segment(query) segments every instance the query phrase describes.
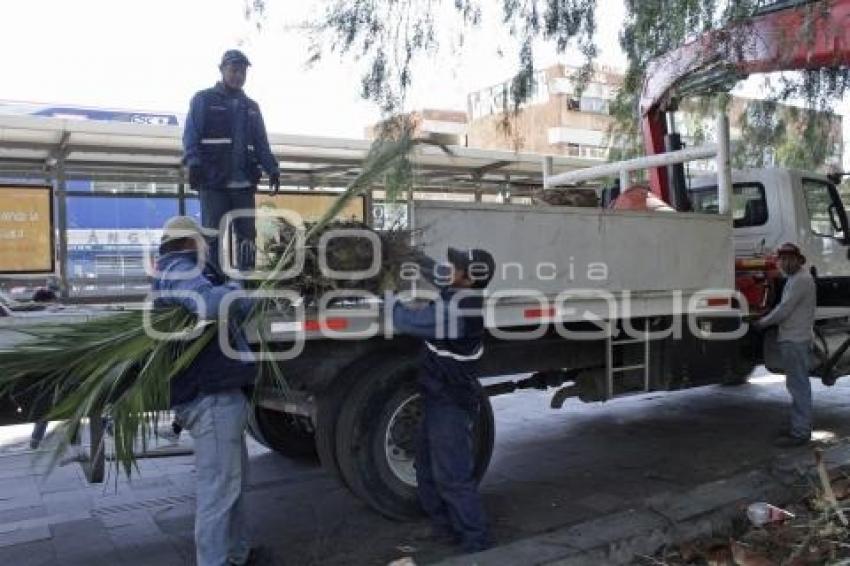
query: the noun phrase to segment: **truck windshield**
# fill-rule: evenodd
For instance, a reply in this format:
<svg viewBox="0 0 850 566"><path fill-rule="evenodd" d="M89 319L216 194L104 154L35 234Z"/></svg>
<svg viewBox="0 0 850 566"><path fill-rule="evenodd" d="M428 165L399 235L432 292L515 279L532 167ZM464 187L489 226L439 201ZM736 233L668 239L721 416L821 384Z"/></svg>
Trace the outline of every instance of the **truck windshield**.
<svg viewBox="0 0 850 566"><path fill-rule="evenodd" d="M734 227L750 227L764 225L768 219L768 212L764 187L759 183L739 183L733 185L732 213ZM718 214L718 195L716 186L709 186L691 190L690 197L694 212L709 214Z"/></svg>

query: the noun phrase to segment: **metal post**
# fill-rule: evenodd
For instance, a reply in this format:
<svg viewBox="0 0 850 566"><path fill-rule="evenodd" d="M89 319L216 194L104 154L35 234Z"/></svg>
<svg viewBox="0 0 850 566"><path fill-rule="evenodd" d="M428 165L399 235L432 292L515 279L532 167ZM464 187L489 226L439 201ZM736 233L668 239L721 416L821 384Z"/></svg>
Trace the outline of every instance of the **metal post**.
<svg viewBox="0 0 850 566"><path fill-rule="evenodd" d="M91 483L103 483L105 474L105 452L104 439L105 429L103 419L103 410L98 406L91 410L88 416L89 422L90 447L87 455L81 455L81 465L87 480Z"/></svg>
<svg viewBox="0 0 850 566"><path fill-rule="evenodd" d="M717 134L717 157L718 191L718 210L721 215L729 214L731 207L732 182L730 160L730 141L729 120L725 111L719 110L717 116L716 124Z"/></svg>
<svg viewBox="0 0 850 566"><path fill-rule="evenodd" d="M68 273L67 256L68 243L67 238L67 202L65 170L65 154L61 150L56 161L54 192L56 200L56 223L58 248L57 253L58 270L60 287L60 298L64 300L68 299L70 295L70 289Z"/></svg>
<svg viewBox="0 0 850 566"><path fill-rule="evenodd" d="M715 143L702 146L689 148L672 152L636 158L620 162L607 164L564 172L553 175L544 179L544 189L552 188L563 185L572 185L589 180L619 175L621 171L635 171L660 167L675 163L681 163L687 161L701 159L709 159L715 157L718 151ZM593 187L585 187L590 191Z"/></svg>
<svg viewBox="0 0 850 566"><path fill-rule="evenodd" d="M408 200L407 204L408 208L408 229L410 233L410 243L412 247L416 247L416 241L415 232L416 231L414 197L415 189L412 185L407 193Z"/></svg>
<svg viewBox="0 0 850 566"><path fill-rule="evenodd" d="M622 194L629 188L630 182L630 178L629 171L625 170L621 170L619 174L620 190L620 194Z"/></svg>
<svg viewBox="0 0 850 566"><path fill-rule="evenodd" d="M666 112L666 116L668 131L668 133L677 133L676 123L675 118L675 111Z"/></svg>
<svg viewBox="0 0 850 566"><path fill-rule="evenodd" d="M543 185L546 186L547 184L547 179L553 175L553 156L545 156L543 159Z"/></svg>
<svg viewBox="0 0 850 566"><path fill-rule="evenodd" d="M185 203L186 196L185 183L185 179L182 167L179 170L178 197L178 214L182 216L186 216L186 201Z"/></svg>

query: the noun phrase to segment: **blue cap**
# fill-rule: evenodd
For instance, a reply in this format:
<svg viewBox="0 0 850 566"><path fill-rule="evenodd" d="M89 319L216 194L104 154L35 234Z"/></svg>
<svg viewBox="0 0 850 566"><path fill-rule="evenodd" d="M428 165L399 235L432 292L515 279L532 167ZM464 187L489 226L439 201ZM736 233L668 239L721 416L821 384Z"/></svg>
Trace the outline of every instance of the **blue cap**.
<svg viewBox="0 0 850 566"><path fill-rule="evenodd" d="M222 57L220 67L229 64L243 64L249 67L251 64L245 54L239 50L233 49L225 52Z"/></svg>
<svg viewBox="0 0 850 566"><path fill-rule="evenodd" d="M460 249L449 247L447 253L448 260L454 267L468 272L474 283L473 288L484 289L493 277L495 272L495 262L493 257L488 251L481 249Z"/></svg>

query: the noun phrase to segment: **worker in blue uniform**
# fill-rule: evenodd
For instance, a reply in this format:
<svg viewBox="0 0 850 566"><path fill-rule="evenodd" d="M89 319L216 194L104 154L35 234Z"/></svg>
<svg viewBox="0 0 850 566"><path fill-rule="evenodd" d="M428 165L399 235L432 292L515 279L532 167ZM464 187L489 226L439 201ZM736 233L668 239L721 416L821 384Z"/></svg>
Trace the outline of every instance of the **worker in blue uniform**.
<svg viewBox="0 0 850 566"><path fill-rule="evenodd" d="M190 187L199 192L202 226L218 230L223 217L231 210L255 209L255 192L263 169L268 174L270 190L277 192L280 186L279 165L271 151L263 119L258 104L246 96L243 90L250 64L248 59L240 50L228 50L223 55L220 66L221 80L213 87L197 92L192 99L183 134L184 164L188 167ZM241 270L248 270L254 267L256 228L253 216L235 219L233 226L236 237L236 267ZM213 261L219 259L214 244L210 251Z"/></svg>
<svg viewBox="0 0 850 566"><path fill-rule="evenodd" d="M419 431L416 455L416 473L419 499L423 508L430 518L437 536L459 542L467 552L481 551L490 545L487 523L474 472L475 456L472 432L478 417L483 393L478 380L477 361L482 356L484 327L482 315L483 291L493 276L495 265L492 254L480 249L463 250L448 248L448 273L437 273L436 282L443 283L439 298L419 308L397 302L393 307L393 321L395 329L403 333L423 338L419 384L424 416Z"/></svg>
<svg viewBox="0 0 850 566"><path fill-rule="evenodd" d="M215 266L206 263L204 231L191 217L177 216L165 223L157 263L157 275L151 287L161 295L154 301L157 308L181 307L205 322L214 321L227 326L231 346L239 353L238 357L227 356L218 337L214 337L199 351L192 364L170 381L170 403L181 426L187 429L192 437L196 464L196 506L195 529L196 563L200 566L242 566L256 563L268 551L250 545L245 500L248 470L248 458L244 432L251 405L250 397L257 371L241 326L252 307L247 298L235 298L230 311L220 313L222 303L230 293L243 289L238 282L227 281Z"/></svg>

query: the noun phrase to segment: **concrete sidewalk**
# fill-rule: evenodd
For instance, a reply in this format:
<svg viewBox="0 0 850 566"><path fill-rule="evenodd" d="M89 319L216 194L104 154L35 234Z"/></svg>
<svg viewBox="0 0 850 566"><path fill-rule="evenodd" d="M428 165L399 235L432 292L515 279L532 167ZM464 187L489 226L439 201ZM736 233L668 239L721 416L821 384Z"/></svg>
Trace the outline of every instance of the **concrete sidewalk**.
<svg viewBox="0 0 850 566"><path fill-rule="evenodd" d="M797 458L810 458L810 450L776 450L770 443L789 403L780 377L764 375L741 387L716 387L647 395L591 405L570 400L560 412L548 409L549 393L530 391L493 399L497 424L496 452L481 490L499 548L481 556L456 558L454 564L535 563L547 558L595 565L613 532L643 543L664 542L669 526L709 517L718 499L732 506L747 494L729 486L744 478L743 490L762 486L787 472L793 484ZM63 465L47 477L28 449L28 428L0 430L0 564L20 565L161 564L192 564L194 471L192 455L140 460L140 473L131 480L113 474L104 485L87 485L78 464ZM257 542L273 549L278 564L383 564L408 555L421 565L451 559L458 549L427 542L425 522L399 523L376 515L319 467L287 460L251 442L251 481L247 496ZM834 440L850 436L850 383L848 379L829 389L815 384L816 424L824 436ZM692 518L679 508L703 510ZM850 456L836 452L837 464ZM624 552L639 547L616 546ZM645 530L657 523L664 528ZM752 497L765 496L754 489Z"/></svg>
<svg viewBox="0 0 850 566"><path fill-rule="evenodd" d="M729 478L703 484L687 490L653 495L645 499L641 505L495 547L477 554L457 556L440 562L437 566L469 566L473 565L510 566L521 564L525 566L549 565L568 566L634 564L639 557L651 557L666 545L677 545L697 539L732 535L734 522L743 520L747 504L756 501L767 501L781 507L812 494L812 486L818 484L813 449L823 450L825 466L829 474L847 474L850 470L850 442L843 442L818 443L783 455L766 468L741 473Z"/></svg>

